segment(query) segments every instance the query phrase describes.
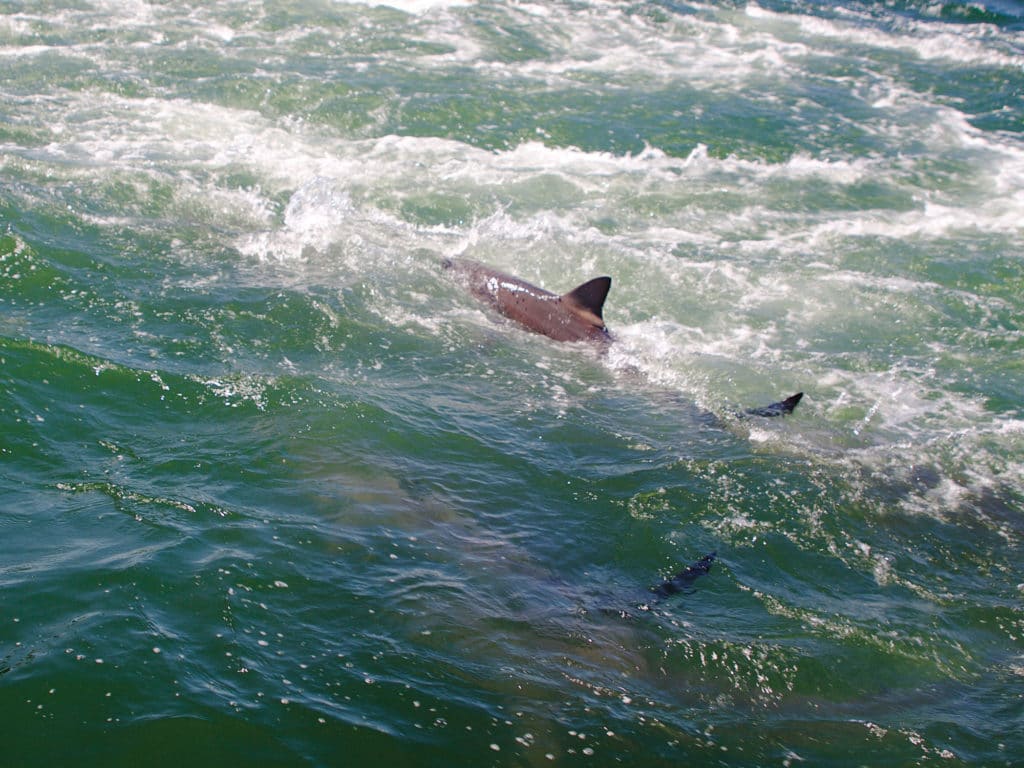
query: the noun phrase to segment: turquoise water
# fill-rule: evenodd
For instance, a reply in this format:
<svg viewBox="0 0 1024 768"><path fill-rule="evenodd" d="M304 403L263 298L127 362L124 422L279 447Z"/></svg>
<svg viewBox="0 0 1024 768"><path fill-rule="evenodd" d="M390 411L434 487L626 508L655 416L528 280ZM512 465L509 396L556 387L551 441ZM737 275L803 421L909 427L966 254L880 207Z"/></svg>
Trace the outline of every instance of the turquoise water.
<svg viewBox="0 0 1024 768"><path fill-rule="evenodd" d="M398 0L392 6L312 1L165 3L60 0L0 5L0 749L3 765L460 765L987 766L1024 764L1024 364L1024 5L1011 0L965 3L532 3ZM600 273L614 277L604 317L617 341L607 351L555 343L502 322L439 268L445 257L473 258L560 292ZM687 593L653 604L647 589L712 549L720 559ZM789 419L737 419L737 411L803 389L806 399Z"/></svg>

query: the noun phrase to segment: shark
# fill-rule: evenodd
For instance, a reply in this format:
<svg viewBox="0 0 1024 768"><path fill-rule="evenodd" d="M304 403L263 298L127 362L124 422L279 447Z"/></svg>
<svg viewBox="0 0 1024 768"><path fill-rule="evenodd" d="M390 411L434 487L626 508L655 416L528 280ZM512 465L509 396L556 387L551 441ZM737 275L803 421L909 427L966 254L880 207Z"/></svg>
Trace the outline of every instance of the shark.
<svg viewBox="0 0 1024 768"><path fill-rule="evenodd" d="M717 552L713 551L704 555L698 560L685 567L683 570L659 584L651 587L649 591L658 598L666 598L684 591L698 578L710 572L711 566L717 556Z"/></svg>
<svg viewBox="0 0 1024 768"><path fill-rule="evenodd" d="M442 267L451 273L471 294L503 315L529 330L561 342L592 342L603 346L611 343L613 339L603 319L603 307L611 287L611 276L601 276L588 280L564 294L558 294L532 284L520 278L475 261L463 259L447 258L442 261ZM746 409L742 414L767 418L791 414L804 395L800 392L766 406Z"/></svg>
<svg viewBox="0 0 1024 768"><path fill-rule="evenodd" d="M494 269L478 262L459 259L446 259L443 263L444 268L451 271L475 297L490 305L500 313L530 330L556 340L569 342L588 341L604 344L611 342L611 338L603 319L603 306L611 286L611 277L603 276L594 278L561 295L546 290L517 277Z"/></svg>
<svg viewBox="0 0 1024 768"><path fill-rule="evenodd" d="M710 572L712 565L717 560L717 551L712 551L702 556L671 577L658 584L650 586L644 599L637 602L632 602L630 607L603 607L599 609L600 613L610 617L629 620L635 620L638 616L634 611L644 613L657 610L657 606L665 600L680 594L689 594L695 581Z"/></svg>

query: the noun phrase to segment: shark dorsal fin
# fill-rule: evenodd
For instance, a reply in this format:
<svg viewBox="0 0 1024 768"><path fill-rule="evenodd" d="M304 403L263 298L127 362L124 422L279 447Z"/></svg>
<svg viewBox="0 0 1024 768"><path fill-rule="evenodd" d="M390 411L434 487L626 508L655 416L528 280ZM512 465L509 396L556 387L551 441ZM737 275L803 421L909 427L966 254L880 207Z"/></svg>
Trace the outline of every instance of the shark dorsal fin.
<svg viewBox="0 0 1024 768"><path fill-rule="evenodd" d="M593 315L603 326L603 317L602 312L604 303L611 286L611 277L604 276L595 278L577 287L561 298L570 303L583 312Z"/></svg>

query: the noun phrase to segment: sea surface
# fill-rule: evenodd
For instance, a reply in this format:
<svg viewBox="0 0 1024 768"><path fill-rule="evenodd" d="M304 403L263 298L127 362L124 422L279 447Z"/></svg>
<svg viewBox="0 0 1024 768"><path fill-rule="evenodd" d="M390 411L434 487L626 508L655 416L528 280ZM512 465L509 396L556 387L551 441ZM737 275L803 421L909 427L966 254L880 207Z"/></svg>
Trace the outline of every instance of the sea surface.
<svg viewBox="0 0 1024 768"><path fill-rule="evenodd" d="M845 1L398 0L386 5L325 0L1 0L0 5L0 765L20 766L951 766L1024 766L1024 2ZM481 305L439 266L448 257L476 259L560 293L598 274L614 279L604 315L615 342L607 349L555 342L512 325ZM719 560L682 593L660 601L649 589L711 551ZM742 411L803 390L805 400L789 418L742 418Z"/></svg>

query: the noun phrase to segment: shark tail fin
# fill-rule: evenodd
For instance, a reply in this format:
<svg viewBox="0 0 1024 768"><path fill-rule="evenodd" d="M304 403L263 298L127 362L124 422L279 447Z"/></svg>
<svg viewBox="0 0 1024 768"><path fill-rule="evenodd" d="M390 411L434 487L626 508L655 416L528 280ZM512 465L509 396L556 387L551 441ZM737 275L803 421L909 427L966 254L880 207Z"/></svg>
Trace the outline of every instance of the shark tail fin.
<svg viewBox="0 0 1024 768"><path fill-rule="evenodd" d="M745 413L751 415L765 417L770 417L783 416L792 413L803 397L803 392L799 392L787 398L764 407L747 409Z"/></svg>
<svg viewBox="0 0 1024 768"><path fill-rule="evenodd" d="M593 315L603 324L603 306L611 286L611 278L607 276L595 278L579 286L562 296L562 299L570 303L579 309Z"/></svg>

